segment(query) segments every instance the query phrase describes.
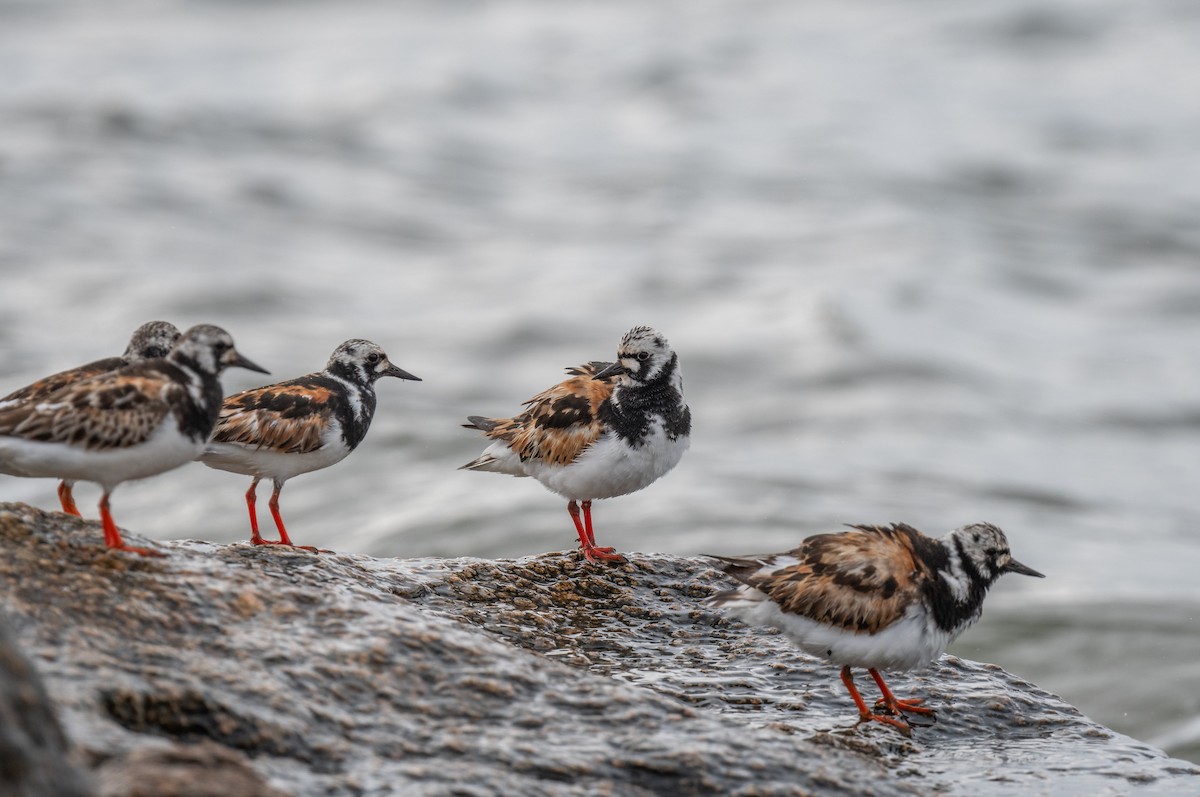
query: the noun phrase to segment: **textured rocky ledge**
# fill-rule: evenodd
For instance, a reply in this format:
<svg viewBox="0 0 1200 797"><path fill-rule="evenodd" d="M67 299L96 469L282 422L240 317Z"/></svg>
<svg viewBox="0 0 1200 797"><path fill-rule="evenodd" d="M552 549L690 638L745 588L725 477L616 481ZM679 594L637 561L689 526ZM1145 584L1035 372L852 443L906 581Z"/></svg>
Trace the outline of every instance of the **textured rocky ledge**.
<svg viewBox="0 0 1200 797"><path fill-rule="evenodd" d="M0 737L6 764L0 768L18 797L262 795L815 795L1200 793L1200 769L1095 724L1063 701L993 666L947 658L920 675L895 678L898 693L921 692L941 710L938 723L906 739L886 727L852 728L853 710L832 670L798 653L779 636L758 634L702 607L722 578L701 560L638 554L623 566L587 566L574 554L552 554L515 561L397 560L185 541L161 544L168 558L155 561L106 552L96 524L15 504L0 504L0 581L11 634L39 671L75 751L66 760L53 721L25 705L39 702L39 689L0 639L0 682L0 718L27 716L26 726Z"/></svg>

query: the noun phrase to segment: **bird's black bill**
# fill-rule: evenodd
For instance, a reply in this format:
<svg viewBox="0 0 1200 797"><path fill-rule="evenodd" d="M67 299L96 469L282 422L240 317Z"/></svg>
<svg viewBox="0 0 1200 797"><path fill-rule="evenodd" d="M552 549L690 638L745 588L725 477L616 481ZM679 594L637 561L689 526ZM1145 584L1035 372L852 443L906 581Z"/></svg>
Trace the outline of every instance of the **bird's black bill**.
<svg viewBox="0 0 1200 797"><path fill-rule="evenodd" d="M1010 559L1009 563L1004 566L1003 571L1015 573L1033 577L1044 578L1044 574L1024 565L1013 559Z"/></svg>
<svg viewBox="0 0 1200 797"><path fill-rule="evenodd" d="M388 368L383 371L382 375L415 381L422 381L420 378L394 365L389 363Z"/></svg>
<svg viewBox="0 0 1200 797"><path fill-rule="evenodd" d="M594 380L603 379L612 376L625 374L629 371L617 361L608 365L592 376Z"/></svg>
<svg viewBox="0 0 1200 797"><path fill-rule="evenodd" d="M267 374L271 373L268 370L256 364L245 357L238 353L234 359L229 364L235 367L241 367L250 370Z"/></svg>

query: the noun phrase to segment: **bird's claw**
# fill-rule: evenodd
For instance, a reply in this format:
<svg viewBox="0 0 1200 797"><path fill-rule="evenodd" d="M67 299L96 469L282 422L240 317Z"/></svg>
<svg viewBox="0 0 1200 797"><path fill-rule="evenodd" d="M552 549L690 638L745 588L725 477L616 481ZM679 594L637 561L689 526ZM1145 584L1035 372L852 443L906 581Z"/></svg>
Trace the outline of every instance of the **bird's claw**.
<svg viewBox="0 0 1200 797"><path fill-rule="evenodd" d="M621 563L626 561L625 557L615 552L615 548L611 547L605 547L587 546L581 548L582 553L586 560L590 562L607 561L617 563Z"/></svg>
<svg viewBox="0 0 1200 797"><path fill-rule="evenodd" d="M912 729L908 722L904 719L880 714L866 714L861 715L856 727L866 722L875 721L893 727L901 733L907 738L912 738Z"/></svg>

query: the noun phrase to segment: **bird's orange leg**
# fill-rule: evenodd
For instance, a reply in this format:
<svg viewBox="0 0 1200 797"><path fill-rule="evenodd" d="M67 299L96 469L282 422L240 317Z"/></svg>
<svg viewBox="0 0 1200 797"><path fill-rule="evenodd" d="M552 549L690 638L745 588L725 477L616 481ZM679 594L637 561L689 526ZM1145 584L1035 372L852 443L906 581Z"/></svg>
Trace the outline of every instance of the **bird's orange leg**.
<svg viewBox="0 0 1200 797"><path fill-rule="evenodd" d="M611 547L595 547L594 534L591 514L592 500L581 501L581 504L584 525L588 540L592 547L594 554L603 556L605 554L615 554L615 548ZM624 558L616 554L617 558L613 561L624 561Z"/></svg>
<svg viewBox="0 0 1200 797"><path fill-rule="evenodd" d="M921 707L923 700L918 698L910 699L897 699L887 686L878 670L870 667L868 671L881 691L882 697L876 704L876 709L880 709L880 704L892 713L898 716L902 713L911 713L930 716L935 716L936 712L932 709Z"/></svg>
<svg viewBox="0 0 1200 797"><path fill-rule="evenodd" d="M294 546L288 535L281 516L278 503L279 494L282 485L277 482L269 503L270 509L281 538L280 540L267 540L260 535L257 521L256 508L256 488L261 478L255 478L245 496L250 518L252 534L250 542L255 545L285 545L293 547L301 547L315 552L317 549L310 546Z"/></svg>
<svg viewBox="0 0 1200 797"><path fill-rule="evenodd" d="M625 561L624 557L615 553L613 548L600 548L595 546L591 529L591 521L590 517L591 501L583 501L585 515L587 522L586 528L580 516L580 510L576 500L570 500L568 504L568 510L575 525L583 555L589 561L594 562L601 560L620 562Z"/></svg>
<svg viewBox="0 0 1200 797"><path fill-rule="evenodd" d="M64 512L78 517L82 517L81 513L74 502L72 490L73 486L73 482L66 480L62 480L59 485L57 490L61 505Z"/></svg>
<svg viewBox="0 0 1200 797"><path fill-rule="evenodd" d="M591 510L592 500L583 500L581 505L587 544L594 546L594 534L591 516Z"/></svg>
<svg viewBox="0 0 1200 797"><path fill-rule="evenodd" d="M911 736L911 729L905 720L875 713L869 710L855 686L850 668L847 664L841 670L841 678L857 707L860 715L859 723L870 721L876 721L896 728L906 736Z"/></svg>
<svg viewBox="0 0 1200 797"><path fill-rule="evenodd" d="M247 504L250 520L252 534L251 539L251 543L255 545L271 544L275 541L268 541L261 537L258 526L256 510L256 488L260 480L255 478L245 495L245 499Z"/></svg>
<svg viewBox="0 0 1200 797"><path fill-rule="evenodd" d="M271 498L269 502L269 507L278 531L280 535L280 540L277 544L281 544L306 550L317 553L318 549L313 546L297 546L290 539L283 522L279 507L279 497L283 484L279 481L275 481Z"/></svg>
<svg viewBox="0 0 1200 797"><path fill-rule="evenodd" d="M109 505L109 496L106 491L102 497L99 505L106 544L109 548L130 552L149 557L163 557L166 555L158 551L140 547L126 545L123 541L119 531L111 515Z"/></svg>

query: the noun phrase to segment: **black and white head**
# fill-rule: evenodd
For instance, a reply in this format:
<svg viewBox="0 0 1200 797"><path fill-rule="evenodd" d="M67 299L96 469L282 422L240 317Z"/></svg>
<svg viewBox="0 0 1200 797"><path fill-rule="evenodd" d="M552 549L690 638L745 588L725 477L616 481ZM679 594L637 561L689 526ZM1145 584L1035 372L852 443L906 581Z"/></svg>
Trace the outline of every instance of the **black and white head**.
<svg viewBox="0 0 1200 797"><path fill-rule="evenodd" d="M421 382L419 378L392 364L383 349L371 341L360 339L352 339L344 342L334 350L326 366L326 372L360 385L372 385L381 377L393 377Z"/></svg>
<svg viewBox="0 0 1200 797"><path fill-rule="evenodd" d="M227 367L240 367L263 373L269 372L241 355L236 349L232 338L226 331L216 325L203 324L192 327L185 332L167 358L183 366L189 366L200 373L218 375Z"/></svg>
<svg viewBox="0 0 1200 797"><path fill-rule="evenodd" d="M986 589L1001 575L1009 572L1042 578L1043 574L1018 562L1011 555L1008 541L1003 531L990 523L976 523L961 527L949 533L943 540L950 550L956 552L961 569L969 576L976 576Z"/></svg>
<svg viewBox="0 0 1200 797"><path fill-rule="evenodd" d="M123 357L128 363L146 359L165 358L181 338L181 333L173 324L163 321L151 321L142 325L135 330L125 351Z"/></svg>
<svg viewBox="0 0 1200 797"><path fill-rule="evenodd" d="M648 383L668 372L677 382L679 372L677 356L664 336L649 326L636 326L624 335L618 347L617 360L594 376L598 379L615 375L617 384L634 386Z"/></svg>

